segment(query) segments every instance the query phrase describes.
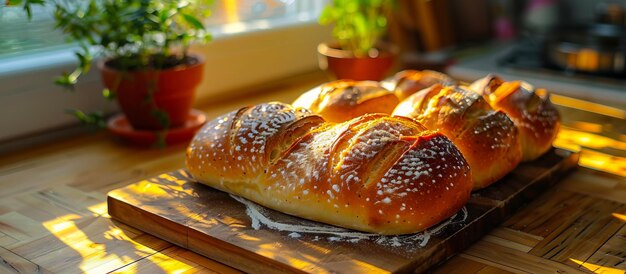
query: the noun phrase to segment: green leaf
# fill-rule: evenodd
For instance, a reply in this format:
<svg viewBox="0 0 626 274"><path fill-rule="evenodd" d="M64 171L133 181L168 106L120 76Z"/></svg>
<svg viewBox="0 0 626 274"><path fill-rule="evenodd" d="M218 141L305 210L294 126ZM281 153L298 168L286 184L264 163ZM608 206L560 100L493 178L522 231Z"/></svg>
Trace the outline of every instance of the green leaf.
<svg viewBox="0 0 626 274"><path fill-rule="evenodd" d="M63 74L55 79L54 83L58 85L63 87L65 90L74 91L75 89L76 79L77 78L72 75L74 74L63 73Z"/></svg>
<svg viewBox="0 0 626 274"><path fill-rule="evenodd" d="M73 115L74 116L82 122L87 123L91 122L90 121L90 118L82 111L74 109L70 110L67 110L66 112Z"/></svg>
<svg viewBox="0 0 626 274"><path fill-rule="evenodd" d="M166 147L167 146L166 139L167 134L167 130L163 130L165 131L155 133L156 138L155 142L151 145L153 148L157 148L162 149Z"/></svg>
<svg viewBox="0 0 626 274"><path fill-rule="evenodd" d="M66 114L67 113L77 118L83 125L94 128L106 128L106 120L102 112L95 111L97 112L85 113L81 110L73 109L69 109L71 110L66 110Z"/></svg>
<svg viewBox="0 0 626 274"><path fill-rule="evenodd" d="M76 52L75 53L76 56L79 61L78 69L82 72L80 73L85 73L89 71L91 67L91 62L92 58L90 54L88 49L84 48L84 53Z"/></svg>
<svg viewBox="0 0 626 274"><path fill-rule="evenodd" d="M170 126L170 119L168 115L165 111L159 109L155 109L151 111L151 115L155 118L164 129L168 129Z"/></svg>
<svg viewBox="0 0 626 274"><path fill-rule="evenodd" d="M110 101L114 100L117 97L116 93L107 88L104 88L102 91L102 93L103 97Z"/></svg>
<svg viewBox="0 0 626 274"><path fill-rule="evenodd" d="M387 25L387 18L383 16L379 16L381 17L378 17L376 21L377 25L377 27L381 28L385 28Z"/></svg>
<svg viewBox="0 0 626 274"><path fill-rule="evenodd" d="M363 36L367 34L369 30L365 16L361 14L355 14L353 19L354 21L354 28L356 35L361 36Z"/></svg>
<svg viewBox="0 0 626 274"><path fill-rule="evenodd" d="M345 11L348 13L357 13L359 9L359 1L345 1ZM363 5L363 3L360 4Z"/></svg>
<svg viewBox="0 0 626 274"><path fill-rule="evenodd" d="M149 14L144 18L146 18L152 22L158 24L167 20L167 15L164 13L162 13L161 16L157 16L153 14Z"/></svg>
<svg viewBox="0 0 626 274"><path fill-rule="evenodd" d="M24 2L21 0L9 0L4 3L8 6L19 6Z"/></svg>
<svg viewBox="0 0 626 274"><path fill-rule="evenodd" d="M27 16L29 20L32 19L32 10L30 5L26 5L25 4L24 9L27 14Z"/></svg>
<svg viewBox="0 0 626 274"><path fill-rule="evenodd" d="M202 23L195 17L192 15L184 13L180 14L182 15L185 21L197 29L204 29L204 27Z"/></svg>
<svg viewBox="0 0 626 274"><path fill-rule="evenodd" d="M335 19L333 16L333 11L331 7L330 6L326 6L322 11L319 18L318 22L322 25L328 25L332 23Z"/></svg>
<svg viewBox="0 0 626 274"><path fill-rule="evenodd" d="M45 1L41 0L25 0L27 1L19 0L5 0L5 5L10 6L18 6L23 5L23 9L27 14L28 20L32 19L32 5L39 5L43 6Z"/></svg>

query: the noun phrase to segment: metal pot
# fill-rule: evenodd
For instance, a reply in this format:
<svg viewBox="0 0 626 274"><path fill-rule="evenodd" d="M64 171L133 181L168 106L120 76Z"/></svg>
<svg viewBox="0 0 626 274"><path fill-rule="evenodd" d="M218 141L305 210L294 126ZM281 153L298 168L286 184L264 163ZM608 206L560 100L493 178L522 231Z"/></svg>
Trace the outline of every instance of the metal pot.
<svg viewBox="0 0 626 274"><path fill-rule="evenodd" d="M580 72L604 75L626 75L626 31L623 27L609 24L597 24L586 27L572 27L559 29L550 36L546 41L545 54L547 65L570 71Z"/></svg>

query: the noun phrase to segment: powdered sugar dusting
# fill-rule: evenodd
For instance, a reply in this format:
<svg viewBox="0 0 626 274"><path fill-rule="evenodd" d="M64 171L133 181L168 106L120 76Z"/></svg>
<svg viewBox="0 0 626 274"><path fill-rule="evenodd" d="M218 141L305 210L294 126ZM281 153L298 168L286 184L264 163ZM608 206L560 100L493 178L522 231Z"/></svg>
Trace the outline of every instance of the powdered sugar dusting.
<svg viewBox="0 0 626 274"><path fill-rule="evenodd" d="M409 194L413 195L426 194L432 186L439 184L437 175L446 174L451 178L467 176L469 169L465 161L460 153L448 139L441 136L436 136L424 142L424 146L420 149L413 149L404 154L398 163L388 170L376 186L378 190L377 194L383 203L387 204L391 202L390 198L399 197L403 197Z"/></svg>
<svg viewBox="0 0 626 274"><path fill-rule="evenodd" d="M315 131L306 138L300 139L298 144L275 165L268 169L272 189L285 189L303 196L307 195L318 186L323 189L322 194L325 198L318 202L325 202L336 208L353 206L346 203L339 204L338 200L342 193L354 187L361 187L367 178L362 175L368 174L367 165L362 164L371 161L391 143L399 141L402 136L410 136L415 133L416 129L387 117L367 124L359 121L333 125L321 131ZM383 196L373 202L391 204L393 197L387 199ZM414 180L420 177L416 172L412 178L405 178L405 180ZM441 146L450 145L449 142L444 144L432 144L432 146ZM293 172L294 166L298 166L298 172ZM342 146L340 150L334 150L335 146ZM382 184L390 180L383 178ZM397 193L400 197L407 194ZM402 185L395 185L396 189ZM386 194L381 192L380 196Z"/></svg>
<svg viewBox="0 0 626 274"><path fill-rule="evenodd" d="M332 242L358 243L362 241L369 241L381 245L392 247L404 248L409 251L426 246L432 236L442 232L450 225L462 223L466 220L469 214L465 206L453 216L441 223L422 232L406 235L393 236L362 232L341 228L301 219L295 219L297 223L287 223L274 220L270 217L269 210L243 198L233 195L229 195L234 199L246 206L246 213L251 218L252 227L256 230L262 229L263 226L273 230L289 232L288 236L292 238L300 238L306 235L310 237L314 241L324 240Z"/></svg>
<svg viewBox="0 0 626 274"><path fill-rule="evenodd" d="M218 180L222 183L232 181L244 181L256 177L264 171L261 167L268 162L268 144L280 136L282 130L299 120L312 115L308 109L294 108L289 105L280 103L267 103L245 108L229 113L207 123L194 138L188 149L189 155L196 155L200 161L196 161L194 166L189 166L193 170L214 169L206 171L207 174L214 174L214 180ZM214 165L213 161L219 161L220 165Z"/></svg>

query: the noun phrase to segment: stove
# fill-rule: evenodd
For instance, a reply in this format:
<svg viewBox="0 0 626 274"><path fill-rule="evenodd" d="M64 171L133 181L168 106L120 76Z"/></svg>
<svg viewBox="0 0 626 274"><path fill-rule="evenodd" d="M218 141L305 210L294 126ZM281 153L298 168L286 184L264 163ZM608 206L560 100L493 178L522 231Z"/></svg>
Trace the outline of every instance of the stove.
<svg viewBox="0 0 626 274"><path fill-rule="evenodd" d="M554 93L609 105L622 109L626 109L626 75L610 74L597 74L553 66L546 62L543 43L527 39L501 44L496 44L489 47L486 54L462 60L446 69L449 75L462 81L472 81L491 73L498 74L506 80L524 80L538 87L545 88Z"/></svg>

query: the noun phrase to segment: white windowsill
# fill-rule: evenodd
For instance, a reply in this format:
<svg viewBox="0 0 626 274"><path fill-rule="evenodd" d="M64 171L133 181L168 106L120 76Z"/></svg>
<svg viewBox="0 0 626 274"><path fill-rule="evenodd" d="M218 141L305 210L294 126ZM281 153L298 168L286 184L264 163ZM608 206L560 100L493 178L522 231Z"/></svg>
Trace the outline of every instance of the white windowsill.
<svg viewBox="0 0 626 274"><path fill-rule="evenodd" d="M208 44L193 46L190 51L204 55L206 63L203 81L196 95L197 102L206 101L230 91L303 73L317 69L316 45L320 42L330 40L330 28L318 26L313 18L299 18L297 23L278 20L270 21L259 21L253 24L241 24L211 29L215 39ZM80 109L85 111L102 110L109 112L117 110L115 104L106 102L100 94L102 88L98 71L94 69L80 80L76 92L67 92L53 84L53 80L64 71L71 71L76 61L71 47L51 51L0 59L0 129L0 145L19 138L77 124L76 119L65 113L65 109Z"/></svg>

